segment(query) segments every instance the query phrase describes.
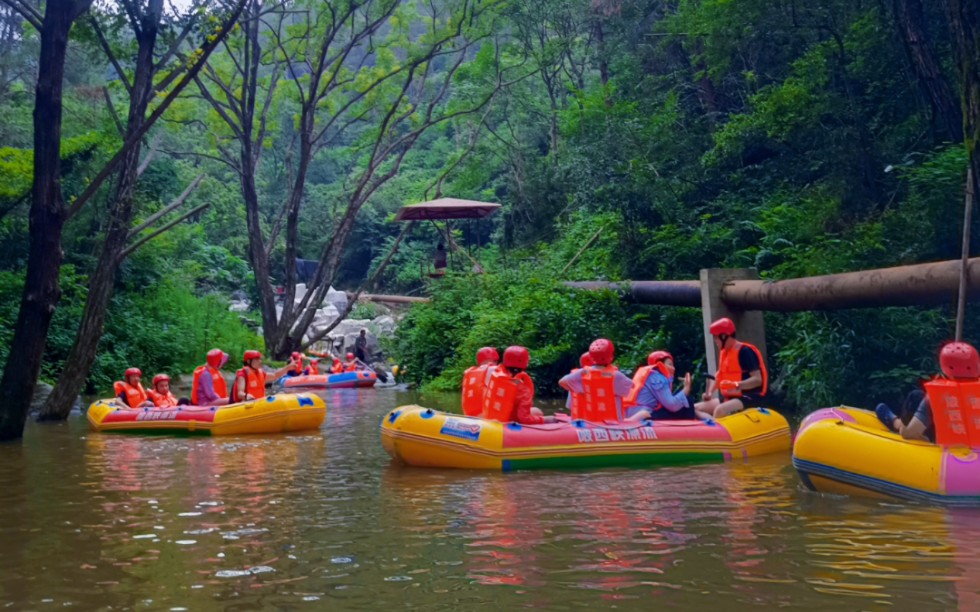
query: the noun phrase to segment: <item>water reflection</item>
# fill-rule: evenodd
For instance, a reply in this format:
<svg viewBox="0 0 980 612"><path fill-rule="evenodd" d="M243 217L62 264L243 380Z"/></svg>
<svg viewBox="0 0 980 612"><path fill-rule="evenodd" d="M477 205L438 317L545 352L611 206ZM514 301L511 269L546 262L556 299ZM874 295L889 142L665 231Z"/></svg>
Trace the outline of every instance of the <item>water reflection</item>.
<svg viewBox="0 0 980 612"><path fill-rule="evenodd" d="M503 474L402 468L391 463L379 446L377 424L382 414L395 405L419 399L380 389L325 391L329 407L323 431L305 435L216 438L140 437L89 433L81 420L53 427L31 425L24 445L0 445L0 542L0 604L16 609L71 605L83 608L292 609L314 600L345 608L411 607L457 610L480 606L554 608L594 606L751 609L762 607L980 609L980 513L802 493L785 455L732 464L653 470L611 470Z"/></svg>

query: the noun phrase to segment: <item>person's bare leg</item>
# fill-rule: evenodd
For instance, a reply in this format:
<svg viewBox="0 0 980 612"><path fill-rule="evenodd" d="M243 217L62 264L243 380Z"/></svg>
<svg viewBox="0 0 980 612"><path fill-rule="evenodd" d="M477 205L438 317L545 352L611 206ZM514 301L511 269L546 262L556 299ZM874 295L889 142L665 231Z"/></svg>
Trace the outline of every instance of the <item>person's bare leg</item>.
<svg viewBox="0 0 980 612"><path fill-rule="evenodd" d="M714 415L716 410L721 403L718 399L712 399L696 403L694 407L697 412L710 416Z"/></svg>
<svg viewBox="0 0 980 612"><path fill-rule="evenodd" d="M744 404L738 399L731 399L721 404L715 409L714 414L715 418L719 418L733 414L738 412L744 410Z"/></svg>

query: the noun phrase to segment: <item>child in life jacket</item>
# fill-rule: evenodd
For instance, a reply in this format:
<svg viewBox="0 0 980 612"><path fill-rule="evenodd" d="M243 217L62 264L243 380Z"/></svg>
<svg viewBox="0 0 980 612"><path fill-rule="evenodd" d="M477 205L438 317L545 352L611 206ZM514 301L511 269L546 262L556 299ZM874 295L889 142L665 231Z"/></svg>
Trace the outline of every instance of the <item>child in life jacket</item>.
<svg viewBox="0 0 980 612"><path fill-rule="evenodd" d="M124 371L124 380L114 382L114 390L117 395L117 399L123 404L131 408L146 407L151 407L155 404L149 398L146 392L140 383L141 375L141 369L134 367L130 367Z"/></svg>
<svg viewBox="0 0 980 612"><path fill-rule="evenodd" d="M468 416L481 416L483 409L484 399L489 379L496 367L499 360L499 355L496 349L492 347L483 347L476 352L476 365L469 368L463 374L461 405L464 414Z"/></svg>
<svg viewBox="0 0 980 612"><path fill-rule="evenodd" d="M529 352L525 347L511 346L505 350L501 366L496 367L490 377L484 399L483 418L503 422L514 422L531 425L555 421L553 416L545 417L540 409L533 406L534 390L533 382L525 371L529 364Z"/></svg>

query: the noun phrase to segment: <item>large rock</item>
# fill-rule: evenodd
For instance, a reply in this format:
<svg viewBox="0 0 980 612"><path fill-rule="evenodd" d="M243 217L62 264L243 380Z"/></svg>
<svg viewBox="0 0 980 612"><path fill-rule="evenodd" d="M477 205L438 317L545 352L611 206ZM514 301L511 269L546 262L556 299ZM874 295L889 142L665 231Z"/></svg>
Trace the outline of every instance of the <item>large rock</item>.
<svg viewBox="0 0 980 612"><path fill-rule="evenodd" d="M29 408L29 413L34 415L39 414L45 403L53 390L52 386L42 382L38 382ZM83 405L81 397L77 397L72 405L72 411L81 410Z"/></svg>
<svg viewBox="0 0 980 612"><path fill-rule="evenodd" d="M53 390L52 386L42 382L38 382L30 405L29 412L33 414L39 413L41 409Z"/></svg>

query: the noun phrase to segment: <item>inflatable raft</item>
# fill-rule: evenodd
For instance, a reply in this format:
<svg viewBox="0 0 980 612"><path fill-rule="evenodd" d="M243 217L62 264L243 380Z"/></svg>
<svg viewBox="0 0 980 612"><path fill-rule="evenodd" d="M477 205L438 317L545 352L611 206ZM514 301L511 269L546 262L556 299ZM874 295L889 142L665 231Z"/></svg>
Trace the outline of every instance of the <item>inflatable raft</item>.
<svg viewBox="0 0 980 612"><path fill-rule="evenodd" d="M279 382L282 387L287 389L298 388L339 388L372 387L377 383L377 374L370 370L358 370L358 371L335 374L303 375L282 378Z"/></svg>
<svg viewBox="0 0 980 612"><path fill-rule="evenodd" d="M580 421L535 425L504 423L445 413L417 406L404 406L387 413L381 424L381 438L384 447L392 457L411 466L500 470L505 471L529 469L651 466L709 462L720 462L790 450L789 427L784 417L768 409L752 409L714 421L648 421L644 423L602 424Z"/></svg>
<svg viewBox="0 0 980 612"><path fill-rule="evenodd" d="M289 432L319 429L325 417L326 407L323 399L313 394L306 393L295 395L290 394L274 395L244 403L214 407L181 406L172 408L146 408L132 409L113 399L95 401L88 409L87 417L92 428L97 431L115 431L139 433L182 433L212 435L229 435Z"/></svg>
<svg viewBox="0 0 980 612"><path fill-rule="evenodd" d="M980 458L977 450L962 446L944 447L922 441L905 440L885 427L872 412L855 408L841 407L818 410L804 420L794 442L793 463L806 487L815 491L871 497L919 500L955 505L980 505Z"/></svg>

